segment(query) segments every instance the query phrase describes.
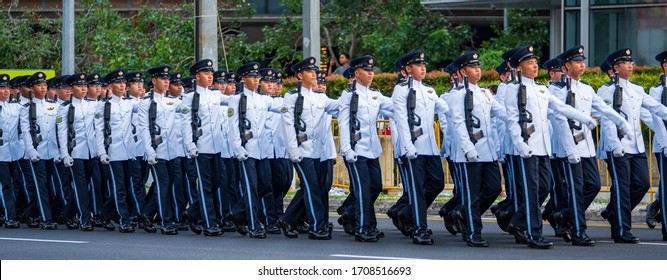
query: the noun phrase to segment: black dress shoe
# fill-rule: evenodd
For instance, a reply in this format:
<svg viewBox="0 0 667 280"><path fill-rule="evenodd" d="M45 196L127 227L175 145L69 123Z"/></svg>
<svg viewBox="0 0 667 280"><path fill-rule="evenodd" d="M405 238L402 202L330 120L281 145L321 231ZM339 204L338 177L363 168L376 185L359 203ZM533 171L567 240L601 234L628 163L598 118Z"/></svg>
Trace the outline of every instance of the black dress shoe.
<svg viewBox="0 0 667 280"><path fill-rule="evenodd" d="M30 218L27 218L26 224L28 228L36 228L40 227L40 224L38 220Z"/></svg>
<svg viewBox="0 0 667 280"><path fill-rule="evenodd" d="M209 228L207 228L203 230L203 234L206 236L220 236L224 233L223 232L216 224L216 226Z"/></svg>
<svg viewBox="0 0 667 280"><path fill-rule="evenodd" d="M581 235L583 236L577 237L579 236L572 236L572 245L577 246L595 246L595 242L592 240L585 233Z"/></svg>
<svg viewBox="0 0 667 280"><path fill-rule="evenodd" d="M109 231L113 231L115 230L115 226L111 221L107 221L103 224L103 228Z"/></svg>
<svg viewBox="0 0 667 280"><path fill-rule="evenodd" d="M189 230L193 232L194 234L199 235L202 233L202 226L194 222L193 222L188 225Z"/></svg>
<svg viewBox="0 0 667 280"><path fill-rule="evenodd" d="M295 230L299 233L304 234L309 232L308 227L309 229L309 225L305 222L301 225L299 225L295 227Z"/></svg>
<svg viewBox="0 0 667 280"><path fill-rule="evenodd" d="M541 239L535 240L531 239L527 240L527 245L529 248L538 249L549 249L553 248L554 245L553 242L548 241L543 238L539 238Z"/></svg>
<svg viewBox="0 0 667 280"><path fill-rule="evenodd" d="M264 239L267 237L266 233L263 228L262 230L261 228L259 229L254 230L256 231L249 231L249 237L255 239Z"/></svg>
<svg viewBox="0 0 667 280"><path fill-rule="evenodd" d="M309 231L308 233L308 237L309 239L322 240L330 240L331 238L331 236L327 230L326 230L320 229L322 230L314 231Z"/></svg>
<svg viewBox="0 0 667 280"><path fill-rule="evenodd" d="M157 230L155 226L151 223L152 224L143 224L143 228L145 232L152 233L158 232L157 231Z"/></svg>
<svg viewBox="0 0 667 280"><path fill-rule="evenodd" d="M376 242L378 241L377 237L369 233L364 232L362 233L355 233L355 239L356 241L365 242Z"/></svg>
<svg viewBox="0 0 667 280"><path fill-rule="evenodd" d="M122 224L120 225L119 226L119 232L124 233L131 233L135 231L135 229L132 225L128 224Z"/></svg>
<svg viewBox="0 0 667 280"><path fill-rule="evenodd" d="M570 229L564 228L559 228L556 232L556 236L559 237L561 237L564 241L569 243L570 242L572 241L572 235L569 230Z"/></svg>
<svg viewBox="0 0 667 280"><path fill-rule="evenodd" d="M417 234L416 234L412 237L413 241L414 244L423 245L433 245L434 242L430 235L424 232L421 233Z"/></svg>
<svg viewBox="0 0 667 280"><path fill-rule="evenodd" d="M558 223L557 223L555 218L554 217L554 213L544 214L543 212L542 217L542 219L548 221L549 224L552 228L557 235L558 233ZM560 237L562 236L558 236L556 237Z"/></svg>
<svg viewBox="0 0 667 280"><path fill-rule="evenodd" d="M467 239L466 244L470 247L488 247L489 245L489 243L485 240L478 238L473 238L468 240Z"/></svg>
<svg viewBox="0 0 667 280"><path fill-rule="evenodd" d="M639 238L638 238L633 235L629 233L625 233L624 235L620 236L615 236L614 238L614 242L617 243L632 244L636 244L640 243L640 242Z"/></svg>
<svg viewBox="0 0 667 280"><path fill-rule="evenodd" d="M84 222L86 223L81 224L79 228L80 228L81 231L93 231L94 229L93 225L89 222Z"/></svg>
<svg viewBox="0 0 667 280"><path fill-rule="evenodd" d="M326 229L329 235L332 235L334 226L333 223L329 222L327 225L327 228Z"/></svg>
<svg viewBox="0 0 667 280"><path fill-rule="evenodd" d="M407 228L403 223L402 219L401 219L399 214L397 212L397 214L394 219L395 220L395 224L397 228L403 235L408 237L411 236L409 231L406 231L406 227Z"/></svg>
<svg viewBox="0 0 667 280"><path fill-rule="evenodd" d="M504 220L502 215L504 211L498 210L500 211L495 212L494 215L496 217L496 221L499 227L502 231L507 232L507 225Z"/></svg>
<svg viewBox="0 0 667 280"><path fill-rule="evenodd" d="M298 238L298 233L293 227L283 220L281 219L279 219L277 223L277 225L281 230L284 236L288 238Z"/></svg>
<svg viewBox="0 0 667 280"><path fill-rule="evenodd" d="M444 225L446 229L450 234L455 236L457 234L457 230L454 227L452 219L450 215L450 212L443 207L443 208L440 209L439 214L443 219Z"/></svg>
<svg viewBox="0 0 667 280"><path fill-rule="evenodd" d="M224 220L222 224L221 229L225 232L235 232L236 230L236 228L233 222L229 220Z"/></svg>
<svg viewBox="0 0 667 280"><path fill-rule="evenodd" d="M454 220L458 229L459 232L461 232L461 235L464 242L467 242L469 238L470 234L467 220L464 217L462 211L458 210L453 210L455 211L451 211L450 215Z"/></svg>
<svg viewBox="0 0 667 280"><path fill-rule="evenodd" d="M412 237L413 234L413 230L412 230L414 223L411 217L407 216L409 215L401 214L404 212L399 212L398 217L403 228L402 232L405 232L404 235Z"/></svg>
<svg viewBox="0 0 667 280"><path fill-rule="evenodd" d="M144 231L150 233L154 233L158 231L152 222L151 219L144 214L143 213L140 217L140 221L144 230Z"/></svg>
<svg viewBox="0 0 667 280"><path fill-rule="evenodd" d="M489 209L494 216L495 216L495 214L500 208L501 207L497 204L493 204L495 205L492 205Z"/></svg>
<svg viewBox="0 0 667 280"><path fill-rule="evenodd" d="M6 220L5 225L4 223L5 228L11 229L15 229L20 228L20 223L18 221L11 219L7 221Z"/></svg>
<svg viewBox="0 0 667 280"><path fill-rule="evenodd" d="M370 234L376 236L376 238L381 239L379 238L384 238L385 236L384 232L381 231L376 228L373 228L370 232Z"/></svg>
<svg viewBox="0 0 667 280"><path fill-rule="evenodd" d="M41 229L46 230L57 230L57 224L49 220L50 221L46 221L41 224Z"/></svg>
<svg viewBox="0 0 667 280"><path fill-rule="evenodd" d="M343 227L344 231L346 234L354 236L355 234L355 232L354 227L355 227L354 223L350 223L350 221L345 218L343 217L345 216L342 216L338 218L337 222Z"/></svg>
<svg viewBox="0 0 667 280"><path fill-rule="evenodd" d="M667 241L667 235L664 235L663 233L662 239L663 241Z"/></svg>
<svg viewBox="0 0 667 280"><path fill-rule="evenodd" d="M610 214L610 212L606 209L605 209L601 211L600 214L603 219L608 220L608 218Z"/></svg>
<svg viewBox="0 0 667 280"><path fill-rule="evenodd" d="M67 229L78 229L80 228L78 222L74 221L75 220L71 220L67 219L69 220L65 223ZM91 225L89 221L88 223L92 226L92 223Z"/></svg>
<svg viewBox="0 0 667 280"><path fill-rule="evenodd" d="M187 224L183 223L176 223L175 225L177 229L177 230L181 231L185 231L189 230L189 228Z"/></svg>
<svg viewBox="0 0 667 280"><path fill-rule="evenodd" d="M655 201L649 204L646 209L646 223L649 228L653 229L657 225L657 221L656 219L658 215L660 209L659 207L658 200L655 200Z"/></svg>
<svg viewBox="0 0 667 280"><path fill-rule="evenodd" d="M168 225L166 226L161 228L161 234L166 235L177 235L178 233L178 232L177 228L173 225Z"/></svg>
<svg viewBox="0 0 667 280"><path fill-rule="evenodd" d="M281 232L279 228L274 224L269 224L271 225L267 225L265 228L266 233L271 234L280 234Z"/></svg>
<svg viewBox="0 0 667 280"><path fill-rule="evenodd" d="M512 224L508 224L507 229L508 233L512 234L515 238L515 243L518 244L527 244L528 239L523 230L521 230Z"/></svg>
<svg viewBox="0 0 667 280"><path fill-rule="evenodd" d="M58 215L54 217L54 221L55 223L63 225L67 223L68 219L67 220L64 216L60 215Z"/></svg>

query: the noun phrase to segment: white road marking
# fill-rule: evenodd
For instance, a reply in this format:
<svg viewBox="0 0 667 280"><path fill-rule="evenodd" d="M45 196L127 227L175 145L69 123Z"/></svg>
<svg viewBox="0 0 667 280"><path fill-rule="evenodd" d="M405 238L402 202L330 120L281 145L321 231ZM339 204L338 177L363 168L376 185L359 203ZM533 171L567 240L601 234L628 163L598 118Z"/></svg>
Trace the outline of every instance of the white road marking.
<svg viewBox="0 0 667 280"><path fill-rule="evenodd" d="M636 245L652 245L663 246L667 246L667 243L659 243L645 242L641 242ZM612 241L595 241L598 243L615 243Z"/></svg>
<svg viewBox="0 0 667 280"><path fill-rule="evenodd" d="M14 238L0 237L0 240L19 241L39 242L58 243L82 244L86 244L90 242L84 241L78 241L62 240L58 240L38 239L34 239L18 238Z"/></svg>
<svg viewBox="0 0 667 280"><path fill-rule="evenodd" d="M331 257L353 258L372 259L394 260L422 260L424 259L410 258L390 257L373 256L357 255L335 254L332 254Z"/></svg>

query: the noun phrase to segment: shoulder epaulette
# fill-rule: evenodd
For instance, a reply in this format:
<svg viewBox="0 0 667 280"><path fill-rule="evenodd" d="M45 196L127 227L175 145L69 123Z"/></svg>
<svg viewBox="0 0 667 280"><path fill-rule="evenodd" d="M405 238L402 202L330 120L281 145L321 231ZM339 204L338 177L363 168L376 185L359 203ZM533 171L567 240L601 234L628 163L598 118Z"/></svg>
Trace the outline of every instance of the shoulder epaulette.
<svg viewBox="0 0 667 280"><path fill-rule="evenodd" d="M506 84L507 85L511 83L511 81L510 80L506 80L500 83L502 84Z"/></svg>
<svg viewBox="0 0 667 280"><path fill-rule="evenodd" d="M183 94L189 94L194 92L194 89L192 89L188 91Z"/></svg>
<svg viewBox="0 0 667 280"><path fill-rule="evenodd" d="M289 94L293 94L297 93L297 90L296 89L286 92Z"/></svg>
<svg viewBox="0 0 667 280"><path fill-rule="evenodd" d="M45 99L46 102L51 103L57 103L57 102L53 100Z"/></svg>
<svg viewBox="0 0 667 280"><path fill-rule="evenodd" d="M148 95L144 96L142 99L141 97L142 100L149 99L150 99L150 95Z"/></svg>
<svg viewBox="0 0 667 280"><path fill-rule="evenodd" d="M614 81L610 81L606 83L605 82L604 86L611 86L615 84L615 82Z"/></svg>
<svg viewBox="0 0 667 280"><path fill-rule="evenodd" d="M662 86L663 85L659 82L657 83L652 87L658 88Z"/></svg>
<svg viewBox="0 0 667 280"><path fill-rule="evenodd" d="M546 86L543 84L538 82L534 82L538 85Z"/></svg>
<svg viewBox="0 0 667 280"><path fill-rule="evenodd" d="M216 88L209 88L209 90L214 91L220 91L220 89Z"/></svg>
<svg viewBox="0 0 667 280"><path fill-rule="evenodd" d="M422 86L423 85L427 87L431 87L431 86L427 84L422 82Z"/></svg>
<svg viewBox="0 0 667 280"><path fill-rule="evenodd" d="M26 102L28 103L22 104L22 106L27 107L30 105L30 102Z"/></svg>
<svg viewBox="0 0 667 280"><path fill-rule="evenodd" d="M370 88L371 91L380 92L380 90L375 88Z"/></svg>
<svg viewBox="0 0 667 280"><path fill-rule="evenodd" d="M70 103L69 99L68 101L66 101L60 104L62 107L65 107L69 105Z"/></svg>
<svg viewBox="0 0 667 280"><path fill-rule="evenodd" d="M629 81L629 82L638 86L643 87L641 85L633 81Z"/></svg>
<svg viewBox="0 0 667 280"><path fill-rule="evenodd" d="M550 84L554 86L555 86L559 88L563 88L567 85L566 84L565 82L558 81L560 82L554 82Z"/></svg>
<svg viewBox="0 0 667 280"><path fill-rule="evenodd" d="M408 80L404 81L398 85L402 86L407 86L408 85L408 81L406 81Z"/></svg>
<svg viewBox="0 0 667 280"><path fill-rule="evenodd" d="M590 85L589 86L591 85L585 81L581 80L580 79L580 83L582 83L586 85Z"/></svg>

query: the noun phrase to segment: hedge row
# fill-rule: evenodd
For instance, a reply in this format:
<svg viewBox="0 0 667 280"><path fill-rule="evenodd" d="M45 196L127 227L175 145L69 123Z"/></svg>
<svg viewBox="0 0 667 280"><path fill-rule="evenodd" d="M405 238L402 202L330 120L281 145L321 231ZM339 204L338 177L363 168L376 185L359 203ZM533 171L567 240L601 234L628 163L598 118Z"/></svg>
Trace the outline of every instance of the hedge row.
<svg viewBox="0 0 667 280"><path fill-rule="evenodd" d="M646 92L657 83L662 72L659 67L635 67L632 75L631 80L643 86ZM425 83L431 85L439 95L450 88L450 78L448 73L441 71L433 71L428 73L424 81ZM397 73L383 73L375 75L372 87L378 89L386 96L390 96L396 83ZM582 80L589 83L595 90L610 80L606 74L601 72L598 66L590 69L583 75ZM347 86L347 82L342 76L334 75L327 78L327 94L333 98L337 98L340 94ZM498 74L492 70L484 70L479 84L486 87L499 84ZM284 84L283 91L286 92L296 87L296 78L288 78ZM546 70L540 70L537 81L546 84L548 81L548 76Z"/></svg>

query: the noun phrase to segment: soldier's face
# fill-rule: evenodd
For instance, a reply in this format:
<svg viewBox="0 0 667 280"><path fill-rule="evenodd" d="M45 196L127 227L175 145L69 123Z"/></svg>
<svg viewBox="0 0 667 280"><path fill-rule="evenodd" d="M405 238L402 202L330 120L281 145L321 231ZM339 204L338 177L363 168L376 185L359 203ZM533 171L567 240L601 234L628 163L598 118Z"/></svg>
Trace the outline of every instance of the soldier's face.
<svg viewBox="0 0 667 280"><path fill-rule="evenodd" d="M232 82L230 82L226 84L225 94L227 95L231 95L235 93L236 91L236 83Z"/></svg>
<svg viewBox="0 0 667 280"><path fill-rule="evenodd" d="M522 71L522 75L525 77L533 79L537 77L539 69L537 59L535 58L531 58L525 60L521 62L517 68L517 69Z"/></svg>
<svg viewBox="0 0 667 280"><path fill-rule="evenodd" d="M259 84L259 77L257 76L245 76L241 78L244 83L244 87L252 91L256 91Z"/></svg>
<svg viewBox="0 0 667 280"><path fill-rule="evenodd" d="M134 82L129 84L130 95L134 97L139 98L141 97L141 88L143 88L143 87L142 83L138 82Z"/></svg>
<svg viewBox="0 0 667 280"><path fill-rule="evenodd" d="M121 97L125 94L126 90L126 86L125 82L116 82L114 83L110 83L109 86L110 87L113 94L119 97Z"/></svg>
<svg viewBox="0 0 667 280"><path fill-rule="evenodd" d="M629 79L633 71L634 63L633 61L621 61L614 64L614 69L618 72L620 77L624 79Z"/></svg>
<svg viewBox="0 0 667 280"><path fill-rule="evenodd" d="M274 86L274 96L279 96L282 92L283 84L276 83Z"/></svg>
<svg viewBox="0 0 667 280"><path fill-rule="evenodd" d="M39 99L43 99L46 96L47 92L47 85L44 81L43 83L40 83L32 85L31 87L35 98Z"/></svg>
<svg viewBox="0 0 667 280"><path fill-rule="evenodd" d="M86 95L87 91L87 87L84 85L74 85L70 88L72 88L72 93L74 97L75 98L79 99L83 99Z"/></svg>
<svg viewBox="0 0 667 280"><path fill-rule="evenodd" d="M426 74L426 65L424 64L410 64L405 68L408 75L412 75L413 79L417 81L421 81L425 78Z"/></svg>
<svg viewBox="0 0 667 280"><path fill-rule="evenodd" d="M360 84L366 87L370 87L371 84L373 80L374 74L375 73L371 70L367 70L359 68L356 68L354 72L354 77L357 81Z"/></svg>
<svg viewBox="0 0 667 280"><path fill-rule="evenodd" d="M500 80L504 82L505 81L509 78L510 74L511 73L507 72L501 75L499 75Z"/></svg>
<svg viewBox="0 0 667 280"><path fill-rule="evenodd" d="M262 94L272 94L274 90L274 87L275 83L271 81L261 81L260 84L261 84L261 88Z"/></svg>
<svg viewBox="0 0 667 280"><path fill-rule="evenodd" d="M100 85L89 85L87 94L89 98L96 100L100 95L102 90Z"/></svg>
<svg viewBox="0 0 667 280"><path fill-rule="evenodd" d="M200 71L194 76L196 76L197 84L202 87L206 88L212 85L213 79L213 71Z"/></svg>
<svg viewBox="0 0 667 280"><path fill-rule="evenodd" d="M65 101L69 100L70 97L72 93L71 92L70 87L66 86L59 86L57 90L58 93L57 94L59 99Z"/></svg>
<svg viewBox="0 0 667 280"><path fill-rule="evenodd" d="M48 90L47 94L49 98L49 99L54 100L57 92L56 89L50 88L48 88Z"/></svg>
<svg viewBox="0 0 667 280"><path fill-rule="evenodd" d="M327 89L326 83L318 83L318 89L321 93L322 92L326 93L326 89Z"/></svg>
<svg viewBox="0 0 667 280"><path fill-rule="evenodd" d="M300 72L299 72L297 76L302 81L302 85L307 88L311 88L312 89L316 84L317 75L315 70L304 70Z"/></svg>
<svg viewBox="0 0 667 280"><path fill-rule="evenodd" d="M154 91L159 93L162 94L166 93L169 87L169 79L164 77L155 77L151 79L154 85L153 89Z"/></svg>
<svg viewBox="0 0 667 280"><path fill-rule="evenodd" d="M579 60L577 61L569 61L566 63L566 67L569 75L573 77L577 77L577 78L584 74L584 73L586 69L586 65L584 60Z"/></svg>
<svg viewBox="0 0 667 280"><path fill-rule="evenodd" d="M226 89L226 84L219 82L214 82L212 86L212 87L220 90L223 91Z"/></svg>
<svg viewBox="0 0 667 280"><path fill-rule="evenodd" d="M29 94L30 88L26 86L20 86L19 89L20 94L24 97L27 98L29 97Z"/></svg>
<svg viewBox="0 0 667 280"><path fill-rule="evenodd" d="M468 78L469 83L473 84L477 84L481 77L481 69L479 65L475 66L465 66L462 70L462 71Z"/></svg>
<svg viewBox="0 0 667 280"><path fill-rule="evenodd" d="M180 95L182 90L182 85L180 84L169 84L169 94L174 97L176 97Z"/></svg>
<svg viewBox="0 0 667 280"><path fill-rule="evenodd" d="M9 99L10 92L9 87L5 86L1 86L3 87L0 87L0 101L5 102Z"/></svg>
<svg viewBox="0 0 667 280"><path fill-rule="evenodd" d="M561 80L563 73L564 72L558 71L549 70L550 81L556 82Z"/></svg>

